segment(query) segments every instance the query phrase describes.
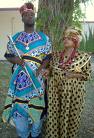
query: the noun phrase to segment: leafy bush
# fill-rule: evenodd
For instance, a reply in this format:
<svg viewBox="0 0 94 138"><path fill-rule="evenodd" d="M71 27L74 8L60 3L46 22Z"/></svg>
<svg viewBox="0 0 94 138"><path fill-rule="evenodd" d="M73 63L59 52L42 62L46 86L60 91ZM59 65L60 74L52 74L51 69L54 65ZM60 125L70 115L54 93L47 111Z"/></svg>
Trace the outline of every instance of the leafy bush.
<svg viewBox="0 0 94 138"><path fill-rule="evenodd" d="M89 26L89 37L88 34L85 34L85 39L84 37L81 43L81 45L79 49L84 51L94 53L94 30L92 30Z"/></svg>

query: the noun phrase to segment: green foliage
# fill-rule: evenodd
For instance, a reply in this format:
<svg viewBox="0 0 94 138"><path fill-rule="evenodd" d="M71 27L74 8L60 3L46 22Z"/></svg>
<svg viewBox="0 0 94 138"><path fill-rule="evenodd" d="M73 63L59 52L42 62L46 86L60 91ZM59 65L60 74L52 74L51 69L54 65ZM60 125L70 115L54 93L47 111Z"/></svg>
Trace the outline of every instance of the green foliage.
<svg viewBox="0 0 94 138"><path fill-rule="evenodd" d="M85 8L88 4L88 2L91 2L92 4L92 0L74 0L74 9L73 14L73 18L72 22L73 20L72 24L78 27L81 27L81 23L79 21L83 20L85 17L85 12L81 9L81 5L79 4L84 4Z"/></svg>
<svg viewBox="0 0 94 138"><path fill-rule="evenodd" d="M42 30L44 32L48 35L49 35L52 41L54 51L55 49L57 50L58 48L58 50L62 48L62 43L63 31L65 27L66 26L75 25L73 26L81 27L81 25L79 21L80 18L81 20L84 16L84 15L81 10L80 5L81 2L85 3L86 2L91 0L39 0L39 4L38 17L36 23L36 25L38 30Z"/></svg>
<svg viewBox="0 0 94 138"><path fill-rule="evenodd" d="M89 26L89 37L86 33L85 35L85 39L82 40L80 50L85 50L83 51L94 53L94 30L92 30Z"/></svg>
<svg viewBox="0 0 94 138"><path fill-rule="evenodd" d="M73 23L73 25L78 27L81 28L81 24L80 21L83 20L84 16L85 18L85 13L82 12L80 5L77 6L76 4L76 6L74 5L73 19L72 25Z"/></svg>

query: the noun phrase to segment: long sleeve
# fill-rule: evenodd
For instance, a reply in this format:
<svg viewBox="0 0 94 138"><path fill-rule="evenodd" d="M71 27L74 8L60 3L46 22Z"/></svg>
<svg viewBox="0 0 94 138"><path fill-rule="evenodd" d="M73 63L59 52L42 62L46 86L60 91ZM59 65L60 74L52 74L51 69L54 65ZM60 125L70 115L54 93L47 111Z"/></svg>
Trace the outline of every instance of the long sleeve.
<svg viewBox="0 0 94 138"><path fill-rule="evenodd" d="M82 67L83 79L86 80L86 81L91 79L91 65L90 60Z"/></svg>
<svg viewBox="0 0 94 138"><path fill-rule="evenodd" d="M14 56L16 55L12 54L6 52L4 55L4 56L7 60L7 58L16 57Z"/></svg>

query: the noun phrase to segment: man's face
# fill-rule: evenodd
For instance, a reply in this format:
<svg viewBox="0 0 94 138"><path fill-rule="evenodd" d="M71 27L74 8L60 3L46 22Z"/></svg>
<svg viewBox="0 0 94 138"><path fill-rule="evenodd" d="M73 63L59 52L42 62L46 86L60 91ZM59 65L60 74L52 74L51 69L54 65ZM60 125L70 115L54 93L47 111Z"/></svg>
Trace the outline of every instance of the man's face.
<svg viewBox="0 0 94 138"><path fill-rule="evenodd" d="M28 12L24 12L22 16L22 20L24 23L24 24L28 26L29 24L29 26L32 25L30 26L34 25L35 21L35 13L31 11L26 11Z"/></svg>

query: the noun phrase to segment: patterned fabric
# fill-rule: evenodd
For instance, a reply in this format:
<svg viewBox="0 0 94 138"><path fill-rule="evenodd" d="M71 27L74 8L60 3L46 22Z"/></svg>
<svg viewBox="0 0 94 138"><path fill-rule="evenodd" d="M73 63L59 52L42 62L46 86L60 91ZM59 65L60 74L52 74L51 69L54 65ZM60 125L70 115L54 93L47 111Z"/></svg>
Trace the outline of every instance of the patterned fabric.
<svg viewBox="0 0 94 138"><path fill-rule="evenodd" d="M68 37L78 39L78 41L81 41L82 39L82 34L80 29L76 27L69 27L65 29L64 33L64 37Z"/></svg>
<svg viewBox="0 0 94 138"><path fill-rule="evenodd" d="M64 74L64 71L59 68L59 62L60 58L59 53L54 56L54 57L52 69L52 74L49 82L48 95L48 115L47 119L43 128L45 128L43 134L43 138L76 138L80 122L81 112L82 112L85 94L85 80L86 82L89 78L90 80L90 71L91 73L90 64L90 57L88 54L84 53L79 53L78 57L75 57L74 62L69 66L68 70L71 70L77 72L79 71L74 69L79 68L81 73L83 73L83 79L77 78L75 78L67 79ZM52 66L52 63L51 64Z"/></svg>
<svg viewBox="0 0 94 138"><path fill-rule="evenodd" d="M27 68L22 68L21 66L17 65L14 66L14 71L11 78L9 86L8 95L6 100L5 107L3 114L3 120L4 122L8 121L12 123L14 123L13 122L12 118L14 113L17 111L21 116L25 117L29 116L28 117L31 123L36 121L39 120L40 120L41 114L45 106L44 97L45 86L44 81L45 81L42 75L40 74L37 78L36 75L36 71L41 64L43 59L51 52L51 42L50 44L49 39L44 33L40 32L39 33L35 32L31 33L33 34L28 34L25 32L20 32L13 36L13 40L19 53L23 57L26 62L25 63L25 67ZM7 45L8 53L13 54L17 57L17 53L11 42L8 42L8 47ZM31 57L29 58L25 58L25 56L27 57ZM29 74L29 76L28 77L27 70Z"/></svg>
<svg viewBox="0 0 94 138"><path fill-rule="evenodd" d="M29 135L31 131L32 138L33 136L34 138L38 137L41 132L41 129L43 120L39 120L39 121L34 123L34 125L33 123L31 128L29 128L28 123L29 122L28 118L21 117L18 113L15 113L13 117L15 117L13 119L15 124L17 127L18 136L22 138L26 138L31 137Z"/></svg>
<svg viewBox="0 0 94 138"><path fill-rule="evenodd" d="M32 13L36 12L34 11L34 7L33 3L27 2L29 3L25 3L25 4L21 6L19 10L21 15L26 12L31 11Z"/></svg>
<svg viewBox="0 0 94 138"><path fill-rule="evenodd" d="M24 71L20 71L18 75L17 76L16 81L15 79L16 89L21 90L22 90L32 85L32 82L28 76ZM17 84L16 85L16 83L17 83Z"/></svg>
<svg viewBox="0 0 94 138"><path fill-rule="evenodd" d="M22 43L23 44L27 46L32 42L33 42L37 41L41 39L40 35L38 33L34 32L33 33L28 35L26 32L22 32L18 38L17 37L17 41Z"/></svg>

